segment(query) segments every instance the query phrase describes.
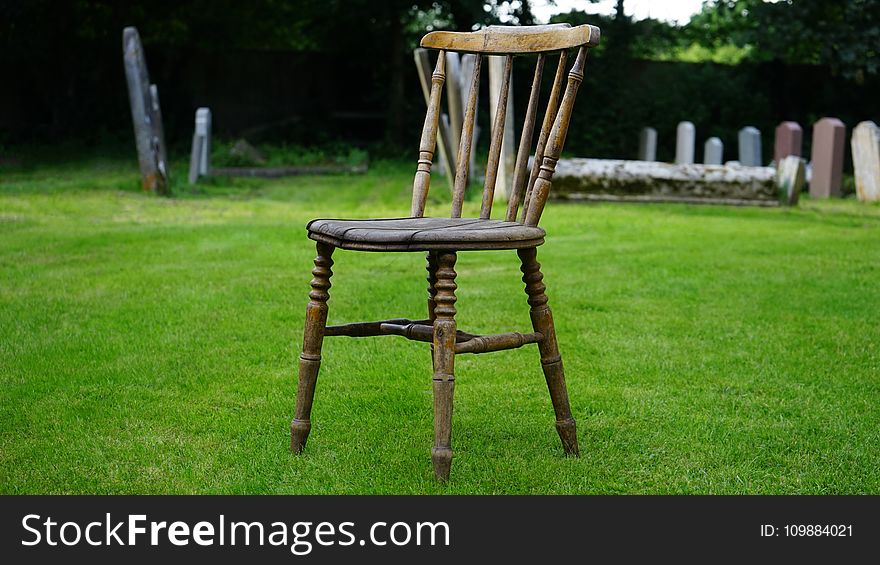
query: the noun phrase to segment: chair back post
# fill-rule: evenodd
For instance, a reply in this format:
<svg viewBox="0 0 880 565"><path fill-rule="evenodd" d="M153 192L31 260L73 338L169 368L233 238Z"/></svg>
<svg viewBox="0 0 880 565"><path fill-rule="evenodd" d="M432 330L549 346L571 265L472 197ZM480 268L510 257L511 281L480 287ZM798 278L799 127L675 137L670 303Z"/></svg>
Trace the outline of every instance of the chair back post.
<svg viewBox="0 0 880 565"><path fill-rule="evenodd" d="M446 62L445 51L440 50L437 63L432 76L432 84L428 107L420 141L418 166L413 183L413 188L411 212L411 217L423 217L430 185L430 178L433 156L435 152L443 86L445 79L445 72Z"/></svg>
<svg viewBox="0 0 880 565"><path fill-rule="evenodd" d="M513 180L504 216L507 221L515 221L522 201L521 224L537 226L547 201L553 175L564 144L577 92L584 77L584 67L587 49L599 43L599 29L589 25L552 24L545 26L492 26L473 32L432 32L423 37L420 46L441 51L432 80L431 94L420 146L419 161L413 188L412 217L423 217L429 187L431 163L436 142L442 86L445 79L445 52L450 51L478 54L470 81L470 90L464 112L453 192L451 218L461 218L466 192L472 143L477 111L481 64L484 55L506 55L502 83L489 150L479 219L489 219L491 215L502 145L513 59L514 55L538 55L515 163ZM547 55L559 52L559 60L538 138L533 165L529 171L528 160L534 134L542 75ZM566 78L567 51L571 48L578 48L577 57Z"/></svg>
<svg viewBox="0 0 880 565"><path fill-rule="evenodd" d="M556 165L560 157L566 138L575 99L580 85L584 77L584 65L586 57L587 47L582 46L568 75L568 82L565 93L548 139L547 146L529 204L525 214L523 224L536 227L540 219L548 198Z"/></svg>

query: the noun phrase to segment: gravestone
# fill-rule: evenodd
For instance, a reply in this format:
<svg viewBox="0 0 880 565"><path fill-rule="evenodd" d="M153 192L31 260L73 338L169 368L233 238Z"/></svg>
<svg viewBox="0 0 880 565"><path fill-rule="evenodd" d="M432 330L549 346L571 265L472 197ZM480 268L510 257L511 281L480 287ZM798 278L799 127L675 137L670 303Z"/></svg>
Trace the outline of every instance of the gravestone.
<svg viewBox="0 0 880 565"><path fill-rule="evenodd" d="M200 176L206 176L210 174L211 133L212 125L210 108L197 108L195 116L195 128L192 143L191 160L189 172L189 184L195 184Z"/></svg>
<svg viewBox="0 0 880 565"><path fill-rule="evenodd" d="M168 178L167 159L157 86L150 84L146 60L137 29L133 27L126 27L123 31L123 57L140 170L143 190L149 191L164 195L170 194Z"/></svg>
<svg viewBox="0 0 880 565"><path fill-rule="evenodd" d="M753 126L748 126L741 129L738 134L738 139L739 161L742 166L752 166L754 167L761 166L761 139L759 130Z"/></svg>
<svg viewBox="0 0 880 565"><path fill-rule="evenodd" d="M433 170L441 174L445 173L450 191L453 190L455 163L455 155L451 148L450 142L451 134L449 126L448 116L445 121L442 116L438 124ZM414 58L417 68L421 86L426 105L429 104L434 66L430 64L428 49L414 49Z"/></svg>
<svg viewBox="0 0 880 565"><path fill-rule="evenodd" d="M781 204L792 206L797 205L800 193L805 183L806 173L806 164L804 159L795 155L790 155L785 157L778 163L776 177L776 183L779 190L779 199Z"/></svg>
<svg viewBox="0 0 880 565"><path fill-rule="evenodd" d="M709 165L721 165L723 162L723 142L717 137L711 137L704 143L704 164Z"/></svg>
<svg viewBox="0 0 880 565"><path fill-rule="evenodd" d="M816 122L813 127L811 158L812 164L812 172L809 191L812 198L824 198L840 196L843 162L844 157L845 127L841 121L835 118L825 117Z"/></svg>
<svg viewBox="0 0 880 565"><path fill-rule="evenodd" d="M694 124L688 121L683 121L678 124L676 132L676 141L675 164L694 164L695 142L695 128Z"/></svg>
<svg viewBox="0 0 880 565"><path fill-rule="evenodd" d="M854 128L851 140L851 146L857 195L859 200L865 202L871 202L880 201L880 128L873 121L863 121Z"/></svg>
<svg viewBox="0 0 880 565"><path fill-rule="evenodd" d="M508 89L507 105L503 127L503 135L494 196L496 200L507 201L515 166L514 112L513 105L513 78L511 73ZM506 56L488 56L489 68L490 125L490 136L494 136L495 116L503 85Z"/></svg>
<svg viewBox="0 0 880 565"><path fill-rule="evenodd" d="M790 155L801 157L802 147L802 129L798 123L791 121L783 121L775 128L774 154L773 158L776 163L780 163L782 159Z"/></svg>
<svg viewBox="0 0 880 565"><path fill-rule="evenodd" d="M645 161L656 161L656 155L657 133L656 129L650 127L644 127L641 131L639 139L639 145L638 160Z"/></svg>

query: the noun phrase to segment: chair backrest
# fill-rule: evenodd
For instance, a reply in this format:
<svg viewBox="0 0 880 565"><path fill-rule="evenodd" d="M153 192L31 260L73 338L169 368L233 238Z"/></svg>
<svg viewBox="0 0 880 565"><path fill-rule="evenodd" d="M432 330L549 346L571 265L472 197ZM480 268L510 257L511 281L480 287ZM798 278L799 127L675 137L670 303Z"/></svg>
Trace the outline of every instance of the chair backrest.
<svg viewBox="0 0 880 565"><path fill-rule="evenodd" d="M421 47L439 50L437 63L433 73L428 108L420 143L418 165L414 180L411 213L411 217L423 217L430 183L430 174L436 142L443 86L445 79L447 51L473 53L477 55L463 118L454 185L451 218L461 217L469 166L482 59L486 55L506 55L502 86L499 95L487 162L480 218L490 218L500 157L513 55L537 55L537 62L515 164L512 184L505 219L537 226L547 200L553 175L564 144L574 102L583 76L587 49L598 44L600 33L598 27L587 25L554 24L538 26L490 26L475 32L455 32L439 31L428 33L421 41ZM542 75L547 55L559 52L555 76L535 149L535 157L531 171L526 171L535 126ZM567 83L562 94L568 52L569 48L579 48L574 63L568 73ZM518 209L521 199L524 204L518 221Z"/></svg>

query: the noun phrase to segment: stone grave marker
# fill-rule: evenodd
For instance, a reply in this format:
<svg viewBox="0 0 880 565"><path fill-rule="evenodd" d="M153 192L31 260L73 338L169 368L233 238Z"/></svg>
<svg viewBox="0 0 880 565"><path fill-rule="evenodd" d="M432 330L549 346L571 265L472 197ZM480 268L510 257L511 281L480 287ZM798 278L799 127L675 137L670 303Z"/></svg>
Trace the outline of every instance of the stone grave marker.
<svg viewBox="0 0 880 565"><path fill-rule="evenodd" d="M638 160L645 161L656 161L657 130L651 127L646 127L641 130L639 140L639 145Z"/></svg>
<svg viewBox="0 0 880 565"><path fill-rule="evenodd" d="M812 172L809 191L812 198L824 198L840 196L844 154L845 132L845 125L837 118L825 117L816 122L813 127L811 158L812 164Z"/></svg>
<svg viewBox="0 0 880 565"><path fill-rule="evenodd" d="M792 206L797 205L800 193L805 183L806 173L805 175L806 164L804 159L795 155L788 155L778 162L776 177L776 183L779 190L779 199L781 204Z"/></svg>
<svg viewBox="0 0 880 565"><path fill-rule="evenodd" d="M722 165L723 161L723 142L717 137L711 137L704 143L704 164L709 165Z"/></svg>
<svg viewBox="0 0 880 565"><path fill-rule="evenodd" d="M781 163L782 159L790 155L794 155L800 157L802 152L802 129L798 123L791 121L783 121L775 129L774 155L773 158L775 163Z"/></svg>
<svg viewBox="0 0 880 565"><path fill-rule="evenodd" d="M126 27L123 31L123 57L130 104L143 189L149 191L164 195L170 194L168 178L167 160L157 86L150 84L146 60L137 29L133 27Z"/></svg>
<svg viewBox="0 0 880 565"><path fill-rule="evenodd" d="M748 126L741 129L738 134L738 139L739 161L742 166L750 166L754 167L761 166L761 139L760 132L756 127Z"/></svg>
<svg viewBox="0 0 880 565"><path fill-rule="evenodd" d="M512 72L508 88L507 105L503 127L503 136L500 156L495 186L495 200L507 201L512 181L515 164L514 112L513 103L513 79ZM490 136L494 134L491 129L494 125L497 106L504 80L505 56L488 56L489 68L490 125Z"/></svg>
<svg viewBox="0 0 880 565"><path fill-rule="evenodd" d="M202 107L197 109L195 116L195 126L192 144L191 159L188 179L190 184L195 184L200 176L206 176L210 174L211 134L212 124L211 112L209 108Z"/></svg>
<svg viewBox="0 0 880 565"><path fill-rule="evenodd" d="M688 121L683 121L678 124L676 132L676 141L675 164L694 164L695 142L695 127L693 123Z"/></svg>
<svg viewBox="0 0 880 565"><path fill-rule="evenodd" d="M862 121L854 128L851 140L851 146L857 195L858 199L863 202L871 202L880 201L880 128L873 121Z"/></svg>

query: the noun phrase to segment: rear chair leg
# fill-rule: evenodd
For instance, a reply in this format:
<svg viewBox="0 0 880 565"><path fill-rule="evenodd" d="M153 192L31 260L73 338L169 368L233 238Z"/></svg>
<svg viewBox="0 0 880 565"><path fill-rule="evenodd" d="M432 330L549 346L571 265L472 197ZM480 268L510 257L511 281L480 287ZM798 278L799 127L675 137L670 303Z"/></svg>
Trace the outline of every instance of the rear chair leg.
<svg viewBox="0 0 880 565"><path fill-rule="evenodd" d="M561 356L558 348L552 314L545 291L546 287L543 282L543 275L536 259L537 251L535 247L517 250L522 263L521 268L530 307L530 315L534 331L539 332L545 337L538 343L542 367L550 394L556 417L556 427L562 442L565 454L579 456L579 451L576 433L576 424L571 412Z"/></svg>
<svg viewBox="0 0 880 565"><path fill-rule="evenodd" d="M315 266L312 272L311 289L306 313L302 353L300 359L295 415L290 427L291 431L291 439L290 450L299 454L304 449L311 427L310 417L317 378L320 366L322 345L328 312L328 304L332 262L331 257L335 247L319 242L317 246L317 255L314 261Z"/></svg>
<svg viewBox="0 0 880 565"><path fill-rule="evenodd" d="M434 369L433 382L434 418L435 441L432 451L432 459L435 476L442 483L449 479L452 457L451 436L454 384L454 363L456 336L455 307L456 274L454 268L457 255L453 252L441 252L436 255L437 264L435 288L437 293L433 296L435 318L433 326L433 363Z"/></svg>

